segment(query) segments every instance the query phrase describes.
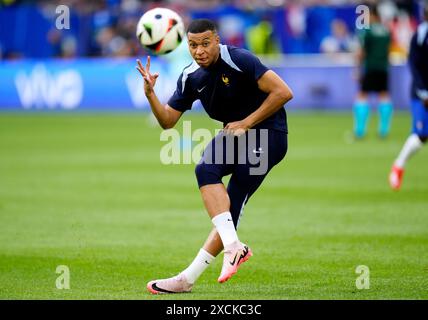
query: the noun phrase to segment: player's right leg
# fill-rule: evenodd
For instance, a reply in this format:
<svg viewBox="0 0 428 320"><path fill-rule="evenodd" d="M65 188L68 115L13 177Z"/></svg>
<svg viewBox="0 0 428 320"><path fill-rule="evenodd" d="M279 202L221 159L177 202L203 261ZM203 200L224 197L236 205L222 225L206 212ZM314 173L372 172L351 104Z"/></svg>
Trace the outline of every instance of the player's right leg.
<svg viewBox="0 0 428 320"><path fill-rule="evenodd" d="M392 120L393 110L393 106L388 92L389 82L389 75L387 70L383 71L372 71L372 79L371 90L379 94L378 112L379 116L378 133L379 137L386 138L389 134Z"/></svg>
<svg viewBox="0 0 428 320"><path fill-rule="evenodd" d="M232 164L215 163L215 146L223 142L220 135L214 138L206 148L201 159L200 163L196 166L195 171L198 183L205 206L217 230L211 232L203 247L199 251L197 255L189 266L177 275L170 278L150 281L147 285L148 290L152 293L172 293L189 292L195 282L221 251L224 243L228 244L238 240L236 232L229 210L230 204L227 192L221 180L221 178L231 172ZM220 242L216 232L219 231L220 238Z"/></svg>
<svg viewBox="0 0 428 320"><path fill-rule="evenodd" d="M227 188L230 201L230 210L234 224L237 227L244 211L244 207L249 199L260 186L271 169L283 159L288 149L287 136L284 131L270 130L267 132L267 141L261 138L262 134L259 130L255 136L247 135L249 140L254 139L255 144L248 142L248 153L260 152L259 162L253 163L249 162L249 158L245 164L239 164L235 166ZM239 266L253 255L250 248L244 244L239 243L229 248L225 248L222 270L218 279L220 283L224 282L231 278L237 271ZM264 168L264 170L251 170L256 168Z"/></svg>
<svg viewBox="0 0 428 320"><path fill-rule="evenodd" d="M176 276L169 278L150 281L147 285L147 289L153 294L163 294L182 293L186 293L191 292L193 284L189 282L185 276L181 273Z"/></svg>
<svg viewBox="0 0 428 320"><path fill-rule="evenodd" d="M393 106L391 100L387 91L381 91L379 97L380 101L379 102L378 108L379 118L378 133L381 138L384 138L388 136L390 131L393 113Z"/></svg>
<svg viewBox="0 0 428 320"><path fill-rule="evenodd" d="M421 100L415 99L412 102L412 119L413 125L412 134L408 137L392 167L389 176L389 181L390 185L393 190L399 190L401 187L406 163L423 145L428 140L428 110L424 106Z"/></svg>
<svg viewBox="0 0 428 320"><path fill-rule="evenodd" d="M368 123L370 110L367 98L367 93L361 91L358 95L353 107L354 123L354 136L359 139L365 137L367 130L367 125Z"/></svg>
<svg viewBox="0 0 428 320"><path fill-rule="evenodd" d="M238 267L249 258L252 254L251 250L244 244L240 242L235 227L230 210L230 203L228 194L223 184L221 183L214 184L202 185L200 188L205 207L209 214L221 240L224 250L224 260L223 265L227 264L227 269L223 269L222 275L218 280L220 283L226 281L237 272Z"/></svg>
<svg viewBox="0 0 428 320"><path fill-rule="evenodd" d="M214 260L217 255L223 250L223 245L215 227L209 235L203 246L189 266L177 275L170 278L150 281L147 285L148 290L153 294L172 293L181 293L190 292L195 282Z"/></svg>
<svg viewBox="0 0 428 320"><path fill-rule="evenodd" d="M211 219L219 234L225 248L234 243L239 241L230 211L230 200L226 189L222 182L222 178L232 172L235 160L235 151L236 137L228 135L221 131L208 145L205 149L203 154L201 160L195 168L195 172L199 188L204 205Z"/></svg>
<svg viewBox="0 0 428 320"><path fill-rule="evenodd" d="M238 162L238 156L239 146L245 139L234 137L220 132L207 147L204 152L202 160L197 166L195 170L201 194L206 210L210 216L224 248L224 253L223 266L227 265L227 268L223 267L221 275L217 281L223 282L229 279L237 271L238 267L252 255L251 250L244 244L240 242L236 230L237 220L232 217L231 208L231 204L228 192L222 182L222 178L226 175L232 173ZM205 247L207 250L212 243L207 243ZM245 202L244 196L241 202Z"/></svg>

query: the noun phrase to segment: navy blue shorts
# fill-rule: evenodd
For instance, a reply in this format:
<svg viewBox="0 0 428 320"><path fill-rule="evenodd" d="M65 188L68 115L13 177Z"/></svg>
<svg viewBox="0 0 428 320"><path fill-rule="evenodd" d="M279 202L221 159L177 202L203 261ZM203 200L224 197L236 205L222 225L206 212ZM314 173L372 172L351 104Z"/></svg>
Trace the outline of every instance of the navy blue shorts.
<svg viewBox="0 0 428 320"><path fill-rule="evenodd" d="M245 134L239 137L234 137L220 132L208 145L205 149L199 163L196 167L195 171L199 187L211 184L215 184L222 183L222 178L231 174L227 189L231 203L230 211L236 228L243 211L244 206L251 196L258 188L271 169L285 157L288 148L287 133L278 130L258 129L252 129Z"/></svg>

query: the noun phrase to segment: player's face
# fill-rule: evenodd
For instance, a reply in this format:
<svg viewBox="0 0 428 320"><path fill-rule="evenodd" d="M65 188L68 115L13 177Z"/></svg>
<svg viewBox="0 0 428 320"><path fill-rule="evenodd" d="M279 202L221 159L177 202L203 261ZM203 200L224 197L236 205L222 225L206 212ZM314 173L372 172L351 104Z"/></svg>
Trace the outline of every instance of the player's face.
<svg viewBox="0 0 428 320"><path fill-rule="evenodd" d="M208 67L218 59L219 53L219 36L214 32L209 30L201 33L187 33L188 40L188 44L191 55L198 65L204 68Z"/></svg>

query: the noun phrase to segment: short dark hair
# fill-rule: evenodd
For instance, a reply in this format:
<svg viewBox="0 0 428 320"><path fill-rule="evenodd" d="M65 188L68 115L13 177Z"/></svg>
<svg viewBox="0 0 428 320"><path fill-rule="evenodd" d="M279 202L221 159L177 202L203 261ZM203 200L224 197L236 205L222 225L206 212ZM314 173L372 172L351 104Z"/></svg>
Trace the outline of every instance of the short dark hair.
<svg viewBox="0 0 428 320"><path fill-rule="evenodd" d="M206 31L210 31L217 32L217 27L214 21L207 19L194 19L189 25L187 29L187 33L202 33Z"/></svg>

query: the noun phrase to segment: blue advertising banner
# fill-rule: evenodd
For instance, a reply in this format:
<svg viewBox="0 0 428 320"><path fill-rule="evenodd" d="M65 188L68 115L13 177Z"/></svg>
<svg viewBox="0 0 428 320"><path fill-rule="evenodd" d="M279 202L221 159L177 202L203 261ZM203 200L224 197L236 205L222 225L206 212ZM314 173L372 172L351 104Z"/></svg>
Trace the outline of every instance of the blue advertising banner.
<svg viewBox="0 0 428 320"><path fill-rule="evenodd" d="M128 59L87 59L65 60L24 60L0 62L0 111L15 110L103 110L109 111L148 110L149 106L143 91L143 79L135 68L136 60ZM289 109L316 109L351 110L354 98L358 88L357 82L353 77L354 68L350 66L326 66L282 65L272 67L290 86L294 93L294 98L289 105ZM179 74L190 61L186 56L174 60L156 57L152 57L151 70L160 74L155 88L161 102L166 103L174 91ZM393 66L391 70L390 84L393 101L396 108L409 108L409 98L410 76L407 66Z"/></svg>
<svg viewBox="0 0 428 320"><path fill-rule="evenodd" d="M135 68L136 62L132 59L121 60L115 59L90 59L84 60L69 61L53 60L44 61L28 60L20 62L3 62L0 66L0 110L54 110L58 109L69 110L75 109L87 110L141 109L147 106L147 101L144 96L142 78ZM160 99L165 101L175 88L175 83L171 79L170 71L165 67L167 63L162 63L158 60L152 60L152 69L161 74L157 86Z"/></svg>

